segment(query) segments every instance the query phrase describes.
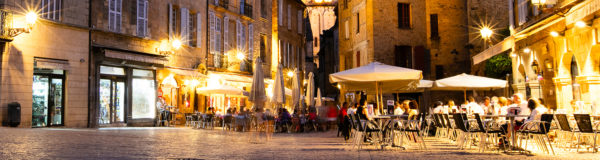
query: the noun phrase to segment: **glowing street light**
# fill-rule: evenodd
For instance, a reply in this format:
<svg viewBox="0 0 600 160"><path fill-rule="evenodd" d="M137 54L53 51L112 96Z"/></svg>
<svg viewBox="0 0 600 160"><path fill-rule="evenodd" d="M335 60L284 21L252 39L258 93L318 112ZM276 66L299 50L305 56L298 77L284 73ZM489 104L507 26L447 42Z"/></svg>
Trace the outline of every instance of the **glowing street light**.
<svg viewBox="0 0 600 160"><path fill-rule="evenodd" d="M557 33L559 32L554 31L550 32L550 35L553 37L557 37L561 34Z"/></svg>
<svg viewBox="0 0 600 160"><path fill-rule="evenodd" d="M31 11L29 12L25 15L26 24L27 23L28 25L32 25L36 23L38 16L35 12Z"/></svg>
<svg viewBox="0 0 600 160"><path fill-rule="evenodd" d="M575 24L576 26L582 28L587 26L587 24L585 22L581 21L577 21Z"/></svg>
<svg viewBox="0 0 600 160"><path fill-rule="evenodd" d="M525 53L530 53L531 51L531 49L529 48L524 48L523 51Z"/></svg>
<svg viewBox="0 0 600 160"><path fill-rule="evenodd" d="M237 59L241 61L243 61L245 58L245 54L241 52L238 52L236 55Z"/></svg>
<svg viewBox="0 0 600 160"><path fill-rule="evenodd" d="M484 27L480 29L480 33L482 37L483 38L487 40L488 39L492 36L493 32L489 27Z"/></svg>
<svg viewBox="0 0 600 160"><path fill-rule="evenodd" d="M291 76L292 78L294 74L293 71L288 71L287 74L287 76L291 78Z"/></svg>
<svg viewBox="0 0 600 160"><path fill-rule="evenodd" d="M172 47L175 49L179 49L181 47L182 43L179 39L176 39L172 41Z"/></svg>

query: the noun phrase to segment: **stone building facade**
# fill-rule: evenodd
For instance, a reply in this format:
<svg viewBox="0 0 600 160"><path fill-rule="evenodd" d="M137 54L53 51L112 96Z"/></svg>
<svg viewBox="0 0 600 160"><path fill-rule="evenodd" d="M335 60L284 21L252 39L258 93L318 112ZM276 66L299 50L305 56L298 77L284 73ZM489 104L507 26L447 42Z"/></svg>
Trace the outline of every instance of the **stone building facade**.
<svg viewBox="0 0 600 160"><path fill-rule="evenodd" d="M424 79L434 80L456 75L461 73L470 72L470 54L466 47L469 41L467 6L467 1L461 0L429 0L425 1L419 0L398 0L384 1L362 0L346 0L338 2L340 35L339 33L340 71L365 65L375 61L397 66L422 70ZM404 97L411 99L420 99L427 96L419 94L405 94L398 96L387 95L383 99L394 99ZM447 93L437 97L440 100L450 98ZM423 102L431 100L422 100Z"/></svg>
<svg viewBox="0 0 600 160"><path fill-rule="evenodd" d="M40 1L9 0L0 2L3 13L9 12L13 14L13 26L2 25L11 29L25 27L25 14L32 12L38 13L39 17L29 33L23 33L2 41L2 49L0 97L0 118L4 124L8 121L7 104L13 102L17 102L21 104L20 127L45 127L54 126L77 127L86 127L88 119L88 102L87 89L88 75L89 33L87 28L89 13L89 0L62 0L62 5L58 6L58 10L50 10L56 4Z"/></svg>
<svg viewBox="0 0 600 160"><path fill-rule="evenodd" d="M277 62L281 63L286 70L290 70L299 69L301 72L304 67L305 43L305 38L304 11L306 7L302 1L298 0L273 0L272 21L272 38L273 44L278 44L273 46L272 67L271 65L272 72L276 72Z"/></svg>
<svg viewBox="0 0 600 160"><path fill-rule="evenodd" d="M512 60L512 88L515 92L524 94L528 97L544 99L548 108L553 109L560 113L574 113L597 114L598 95L600 95L600 86L598 82L600 71L598 61L598 32L600 21L596 16L600 12L598 8L600 1L596 0L589 0L581 1L569 0L549 1L545 4L534 4L527 0L509 0L509 21L511 29L511 36L475 56L473 61L483 61L492 56L508 52ZM572 103L578 106L578 110L574 110Z"/></svg>

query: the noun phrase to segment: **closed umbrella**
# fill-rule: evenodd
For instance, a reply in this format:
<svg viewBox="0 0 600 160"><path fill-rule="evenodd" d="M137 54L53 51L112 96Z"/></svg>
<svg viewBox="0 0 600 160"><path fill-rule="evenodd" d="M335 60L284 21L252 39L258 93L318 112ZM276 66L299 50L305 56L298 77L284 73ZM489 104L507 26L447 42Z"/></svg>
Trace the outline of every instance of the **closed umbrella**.
<svg viewBox="0 0 600 160"><path fill-rule="evenodd" d="M264 78L262 67L262 63L260 59L258 57L255 62L253 79L251 89L250 95L248 100L254 103L256 107L258 107L262 108L267 98L265 91Z"/></svg>
<svg viewBox="0 0 600 160"><path fill-rule="evenodd" d="M320 88L317 88L317 93L316 102L315 106L322 106L322 99L320 91Z"/></svg>
<svg viewBox="0 0 600 160"><path fill-rule="evenodd" d="M308 81L306 91L306 102L307 106L313 106L315 101L314 100L314 87L315 89L314 82L314 74L311 72L310 72L308 77Z"/></svg>
<svg viewBox="0 0 600 160"><path fill-rule="evenodd" d="M277 68L277 69L274 82L273 91L273 97L271 98L271 102L277 105L281 105L281 104L285 103L285 89L284 85L282 69L282 65L280 63Z"/></svg>
<svg viewBox="0 0 600 160"><path fill-rule="evenodd" d="M296 108L296 107L300 105L301 95L301 86L302 88L300 81L299 73L297 69L294 72L294 74L292 80L292 107Z"/></svg>

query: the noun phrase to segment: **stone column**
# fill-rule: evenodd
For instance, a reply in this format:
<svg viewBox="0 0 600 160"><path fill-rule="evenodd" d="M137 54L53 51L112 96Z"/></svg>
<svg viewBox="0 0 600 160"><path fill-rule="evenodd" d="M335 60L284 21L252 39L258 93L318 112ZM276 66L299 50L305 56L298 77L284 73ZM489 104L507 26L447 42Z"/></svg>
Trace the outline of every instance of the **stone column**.
<svg viewBox="0 0 600 160"><path fill-rule="evenodd" d="M581 76L575 77L579 85L580 83L581 95L581 100L585 102L585 109L587 109L591 112L589 106L594 103L599 104L600 100L600 99L597 98L600 96L600 76L595 75L597 76Z"/></svg>
<svg viewBox="0 0 600 160"><path fill-rule="evenodd" d="M557 104L557 109L565 109L570 110L570 102L573 98L572 90L571 79L570 77L562 77L564 78L556 77L558 78L553 78L553 81L556 87L555 88L555 93Z"/></svg>
<svg viewBox="0 0 600 160"><path fill-rule="evenodd" d="M542 89L540 84L539 81L531 81L526 83L529 85L531 92L531 97L534 98L538 98L543 97Z"/></svg>

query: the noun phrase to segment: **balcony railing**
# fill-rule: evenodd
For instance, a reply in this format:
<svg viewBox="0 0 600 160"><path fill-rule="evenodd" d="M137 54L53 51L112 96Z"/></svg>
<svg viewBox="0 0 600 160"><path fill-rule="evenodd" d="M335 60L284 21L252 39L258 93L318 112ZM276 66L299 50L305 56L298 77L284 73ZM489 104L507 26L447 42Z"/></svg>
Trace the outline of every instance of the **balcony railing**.
<svg viewBox="0 0 600 160"><path fill-rule="evenodd" d="M227 9L229 8L229 0L210 0L211 4L213 5Z"/></svg>
<svg viewBox="0 0 600 160"><path fill-rule="evenodd" d="M12 41L13 38L12 35L11 29L13 28L12 23L13 16L12 12L5 10L0 10L0 39L4 41Z"/></svg>
<svg viewBox="0 0 600 160"><path fill-rule="evenodd" d="M253 6L247 3L244 3L243 0L240 4L240 14L245 16L248 17L252 18L252 12Z"/></svg>

